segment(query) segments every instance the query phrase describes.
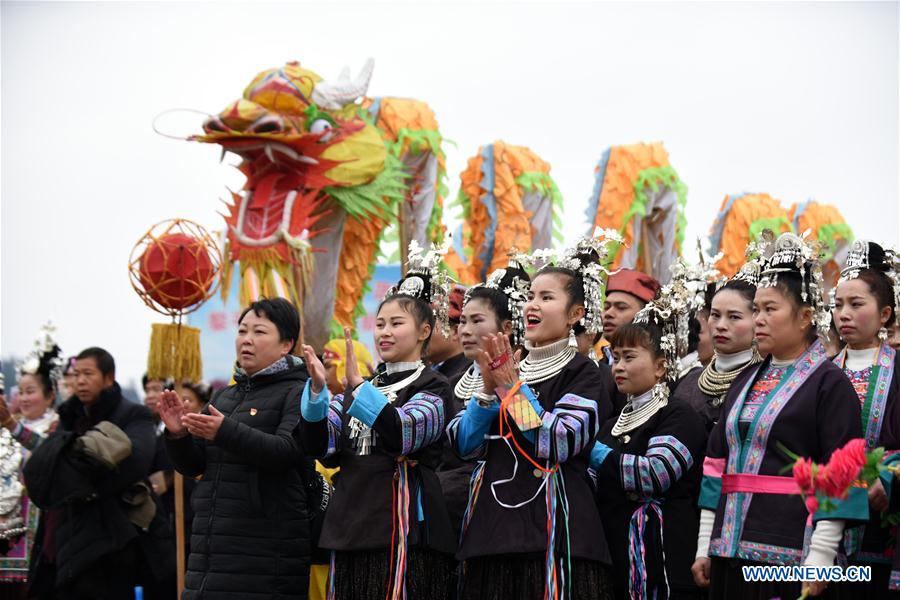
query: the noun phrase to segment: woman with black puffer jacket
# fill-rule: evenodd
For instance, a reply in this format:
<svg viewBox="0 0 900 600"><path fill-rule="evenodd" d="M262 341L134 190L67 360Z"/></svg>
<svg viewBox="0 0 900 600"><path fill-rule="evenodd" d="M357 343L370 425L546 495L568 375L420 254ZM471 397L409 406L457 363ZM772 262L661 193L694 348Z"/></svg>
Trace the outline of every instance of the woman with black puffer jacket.
<svg viewBox="0 0 900 600"><path fill-rule="evenodd" d="M292 435L300 418L298 399L309 375L301 359L291 355L299 328L299 317L294 306L284 299L265 299L253 303L241 314L236 342L237 364L234 375L235 383L217 393L200 414L189 413L175 392L165 392L160 403L160 414L167 428L167 448L176 470L189 477L202 475L190 500L194 513L183 600L206 600L303 599L307 598L310 557L310 531L303 471L311 467Z"/></svg>

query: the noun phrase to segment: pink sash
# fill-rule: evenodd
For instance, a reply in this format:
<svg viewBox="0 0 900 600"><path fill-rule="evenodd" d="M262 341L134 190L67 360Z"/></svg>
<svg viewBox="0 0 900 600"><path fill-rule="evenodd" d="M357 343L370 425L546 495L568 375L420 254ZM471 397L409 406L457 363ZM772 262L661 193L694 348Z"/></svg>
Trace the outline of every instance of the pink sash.
<svg viewBox="0 0 900 600"><path fill-rule="evenodd" d="M739 492L748 493L786 494L787 495L800 494L800 490L793 477L746 474L726 474L722 474L722 493L726 494Z"/></svg>

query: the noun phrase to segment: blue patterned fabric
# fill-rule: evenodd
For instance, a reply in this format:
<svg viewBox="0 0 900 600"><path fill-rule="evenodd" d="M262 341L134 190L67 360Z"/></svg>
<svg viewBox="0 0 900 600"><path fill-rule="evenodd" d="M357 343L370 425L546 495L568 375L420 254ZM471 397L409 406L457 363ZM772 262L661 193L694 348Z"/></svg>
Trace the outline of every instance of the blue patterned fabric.
<svg viewBox="0 0 900 600"><path fill-rule="evenodd" d="M623 487L627 491L632 491L643 497L651 497L664 493L693 466L693 456L686 446L673 436L666 435L650 438L645 456L624 453L620 455L620 471Z"/></svg>

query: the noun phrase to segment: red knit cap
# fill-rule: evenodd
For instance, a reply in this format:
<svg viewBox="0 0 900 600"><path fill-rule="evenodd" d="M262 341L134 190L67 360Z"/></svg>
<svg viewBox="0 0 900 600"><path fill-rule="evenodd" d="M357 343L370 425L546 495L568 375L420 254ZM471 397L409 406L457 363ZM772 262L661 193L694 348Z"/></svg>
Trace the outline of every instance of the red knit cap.
<svg viewBox="0 0 900 600"><path fill-rule="evenodd" d="M451 323L457 323L460 321L466 288L459 285L455 285L449 295L449 299L448 318Z"/></svg>
<svg viewBox="0 0 900 600"><path fill-rule="evenodd" d="M630 269L622 269L617 272L609 276L606 292L623 292L628 293L636 297L646 304L655 298L661 286L658 281L642 272Z"/></svg>

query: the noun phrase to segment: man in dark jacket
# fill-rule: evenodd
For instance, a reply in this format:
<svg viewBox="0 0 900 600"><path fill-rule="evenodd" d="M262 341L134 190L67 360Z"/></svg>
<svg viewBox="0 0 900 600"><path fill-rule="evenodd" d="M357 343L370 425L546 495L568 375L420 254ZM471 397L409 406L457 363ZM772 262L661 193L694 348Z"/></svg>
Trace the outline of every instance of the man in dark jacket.
<svg viewBox="0 0 900 600"><path fill-rule="evenodd" d="M151 527L156 508L144 481L153 458L155 446L153 419L147 407L125 401L115 380L115 365L112 355L100 348L88 348L78 355L75 366L76 393L59 407L59 428L32 455L25 471L26 484L33 501L43 510L31 559L30 596L42 599L122 599L134 597L134 587L139 584L137 574L141 559L139 534Z"/></svg>

